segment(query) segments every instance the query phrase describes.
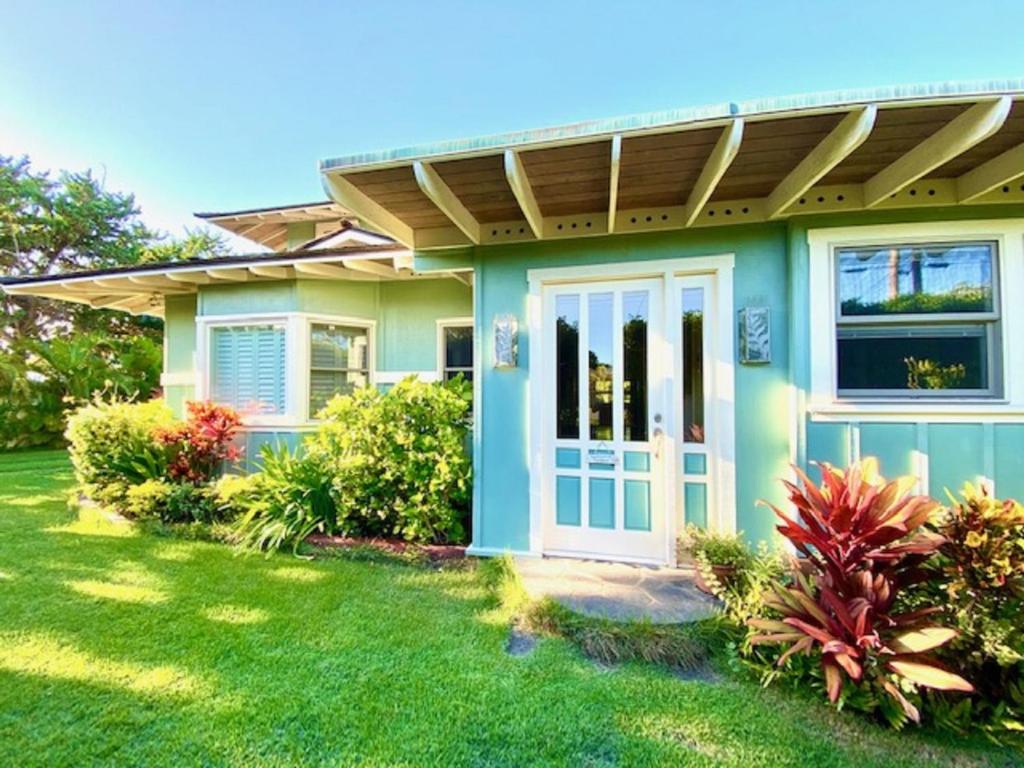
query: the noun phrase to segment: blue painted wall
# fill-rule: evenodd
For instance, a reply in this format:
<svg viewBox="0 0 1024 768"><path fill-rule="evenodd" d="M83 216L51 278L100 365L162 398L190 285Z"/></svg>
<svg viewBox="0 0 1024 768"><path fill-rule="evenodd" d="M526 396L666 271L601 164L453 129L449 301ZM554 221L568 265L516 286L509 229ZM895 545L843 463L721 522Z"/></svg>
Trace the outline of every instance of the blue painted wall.
<svg viewBox="0 0 1024 768"><path fill-rule="evenodd" d="M768 306L772 311L773 344L771 365L736 367L737 493L737 524L752 540L768 537L773 527L771 512L755 504L760 498L782 501L777 479L785 474L789 459L788 409L789 345L789 316L787 302L787 230L784 223L675 232L486 247L475 251L478 329L490 329L496 314L515 314L520 326L518 368L498 370L493 367L493 344L482 343L482 447L477 472L476 546L528 550L529 540L528 395L529 341L526 329L527 269L535 268L705 256L726 253L735 253L734 290L736 307L751 305ZM444 263L433 255L433 264Z"/></svg>
<svg viewBox="0 0 1024 768"><path fill-rule="evenodd" d="M914 474L922 461L927 469L927 492L942 501L947 500L946 491L958 491L966 481L975 482L981 476L994 480L997 496L1024 497L1024 424L969 423L965 424L932 423L910 419L902 423L849 422L831 423L816 422L806 415L800 419L796 452L798 461L807 468L815 461L844 465L853 458L872 455L879 458L882 472L888 476ZM840 227L897 223L965 221L976 219L1019 218L1024 216L1024 206L1012 205L948 209L941 208L796 218L789 222L789 292L792 309L790 335L793 340L791 375L803 413L810 378L809 339L809 307L814 298L808 294L809 254L806 237L808 228ZM1009 371L1008 375L1024 375L1018 371ZM921 460L915 463L915 451Z"/></svg>

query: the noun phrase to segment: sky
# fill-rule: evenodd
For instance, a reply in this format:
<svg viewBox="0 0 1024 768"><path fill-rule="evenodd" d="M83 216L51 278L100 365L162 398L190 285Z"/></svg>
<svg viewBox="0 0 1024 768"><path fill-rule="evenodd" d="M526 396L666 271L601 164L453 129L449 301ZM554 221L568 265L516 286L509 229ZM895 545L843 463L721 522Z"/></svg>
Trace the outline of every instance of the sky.
<svg viewBox="0 0 1024 768"><path fill-rule="evenodd" d="M113 190L134 193L148 225L178 235L198 225L191 214L323 200L316 165L324 157L664 109L836 89L955 80L1024 77L1024 2L905 1L613 2L600 1L421 2L197 2L0 0L0 155L29 155L37 169L92 169Z"/></svg>

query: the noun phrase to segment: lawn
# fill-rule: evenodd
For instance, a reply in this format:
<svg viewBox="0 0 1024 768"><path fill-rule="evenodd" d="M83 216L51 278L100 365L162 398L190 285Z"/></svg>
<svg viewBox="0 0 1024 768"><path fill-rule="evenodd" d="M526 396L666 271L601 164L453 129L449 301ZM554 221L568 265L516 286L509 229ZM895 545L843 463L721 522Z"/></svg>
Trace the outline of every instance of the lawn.
<svg viewBox="0 0 1024 768"><path fill-rule="evenodd" d="M289 556L239 557L222 545L144 534L105 523L76 521L64 505L71 474L61 453L0 456L0 765L284 766L289 765L534 765L837 766L1014 765L1014 756L983 744L918 733L895 734L832 713L815 701L796 700L746 683L684 681L659 668L639 664L610 669L593 664L562 639L543 639L531 655L513 658L504 652L509 622L473 569L441 571L336 559L309 563Z"/></svg>

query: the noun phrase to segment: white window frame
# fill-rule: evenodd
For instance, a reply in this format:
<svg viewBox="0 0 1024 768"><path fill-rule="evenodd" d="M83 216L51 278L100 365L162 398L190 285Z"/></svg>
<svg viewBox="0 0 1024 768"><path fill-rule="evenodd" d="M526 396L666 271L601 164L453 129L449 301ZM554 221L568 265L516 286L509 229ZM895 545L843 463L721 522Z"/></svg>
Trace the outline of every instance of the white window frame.
<svg viewBox="0 0 1024 768"><path fill-rule="evenodd" d="M196 400L208 399L212 390L211 378L212 368L212 332L214 328L235 326L270 325L285 328L285 412L281 414L259 414L243 415L243 426L249 428L273 427L278 428L305 428L317 423L309 412L311 341L312 324L324 324L365 328L368 336L369 386L376 386L376 321L372 319L335 315L301 312L281 312L283 313L212 315L196 317L197 341L197 358L201 367L197 379Z"/></svg>
<svg viewBox="0 0 1024 768"><path fill-rule="evenodd" d="M445 330L449 328L463 328L467 327L474 330L473 358L470 365L465 368L471 372L475 370L475 333L473 317L454 317L452 318L441 318L436 321L436 336L437 340L436 369L437 381L443 382L445 371L450 367L445 365Z"/></svg>
<svg viewBox="0 0 1024 768"><path fill-rule="evenodd" d="M808 231L809 280L810 388L807 409L814 421L845 421L864 418L881 421L938 421L1017 420L1024 412L1024 350L1009 343L1024 332L1024 219L942 222L814 229ZM838 392L836 349L838 306L838 282L836 274L836 251L845 248L896 245L919 245L983 241L995 243L996 273L995 309L1001 325L1000 339L992 349L1001 361L995 368L991 389L1000 394L994 398L991 394L912 398L904 395L840 396Z"/></svg>

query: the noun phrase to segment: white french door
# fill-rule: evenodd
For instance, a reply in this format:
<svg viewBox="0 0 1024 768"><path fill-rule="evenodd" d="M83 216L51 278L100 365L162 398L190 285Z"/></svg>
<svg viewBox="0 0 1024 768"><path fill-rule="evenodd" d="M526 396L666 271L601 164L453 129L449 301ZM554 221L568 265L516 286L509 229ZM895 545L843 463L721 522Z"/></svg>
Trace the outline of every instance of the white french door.
<svg viewBox="0 0 1024 768"><path fill-rule="evenodd" d="M669 558L665 478L666 378L673 370L672 361L661 355L664 324L664 281L660 279L624 280L548 285L543 289L543 464L543 548L546 553L623 560L662 562Z"/></svg>

